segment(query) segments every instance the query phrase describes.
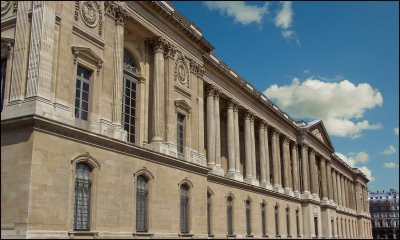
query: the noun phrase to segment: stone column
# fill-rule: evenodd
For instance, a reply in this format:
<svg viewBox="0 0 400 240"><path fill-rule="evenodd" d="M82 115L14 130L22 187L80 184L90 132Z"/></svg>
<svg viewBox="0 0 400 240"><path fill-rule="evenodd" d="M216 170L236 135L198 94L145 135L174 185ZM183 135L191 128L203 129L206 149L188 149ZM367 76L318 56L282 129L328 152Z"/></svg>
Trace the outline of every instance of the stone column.
<svg viewBox="0 0 400 240"><path fill-rule="evenodd" d="M296 142L293 142L291 150L292 150L293 164L293 178L294 192L296 196L299 193L300 189L300 183L299 179L298 164L297 150L297 146Z"/></svg>
<svg viewBox="0 0 400 240"><path fill-rule="evenodd" d="M331 180L333 184L333 190L332 188L333 192L332 190L333 195L333 199L336 204L338 204L337 191L337 187L336 182L337 184L336 175L336 170L335 172L332 168L332 176Z"/></svg>
<svg viewBox="0 0 400 240"><path fill-rule="evenodd" d="M301 151L302 165L302 169L303 187L303 192L307 194L309 194L310 193L309 184L308 163L308 147L306 144L302 143L301 146Z"/></svg>
<svg viewBox="0 0 400 240"><path fill-rule="evenodd" d="M346 197L347 193L346 195L344 180L345 182L345 176L342 176L341 179L341 186L342 196L342 200L343 206L347 208L347 202Z"/></svg>
<svg viewBox="0 0 400 240"><path fill-rule="evenodd" d="M273 179L274 189L276 189L280 186L278 178L279 178L278 170L279 171L278 165L278 161L277 152L278 154L277 146L277 142L276 140L277 136L277 132L274 128L272 131L272 140L271 138L272 144L272 153L273 171Z"/></svg>
<svg viewBox="0 0 400 240"><path fill-rule="evenodd" d="M327 178L327 182L328 198L329 200L333 201L333 184L332 179L331 162L328 160L326 160L326 166Z"/></svg>
<svg viewBox="0 0 400 240"><path fill-rule="evenodd" d="M252 116L251 116L250 112L247 112L245 118L245 178L246 182L251 183L252 175L252 152L251 133L251 120Z"/></svg>
<svg viewBox="0 0 400 240"><path fill-rule="evenodd" d="M252 178L253 179L252 184L255 184L256 178L256 162L255 137L254 119L254 115L252 115L252 117L250 121L251 133L251 156Z"/></svg>
<svg viewBox="0 0 400 240"><path fill-rule="evenodd" d="M282 162L281 156L281 152L280 137L282 136L280 132L278 131L277 130L276 139L277 152L277 156L278 162L277 160L278 172L278 183L282 188L282 167L281 160Z"/></svg>
<svg viewBox="0 0 400 240"><path fill-rule="evenodd" d="M238 109L238 105L236 104L235 103L233 111L234 119L234 129L235 147L235 164L236 172L238 176L239 180L241 178L240 169L241 165L240 164L240 148L239 129L239 124Z"/></svg>
<svg viewBox="0 0 400 240"><path fill-rule="evenodd" d="M320 187L322 187L322 200L328 200L327 187L327 177L325 160L322 156L320 162L321 171L322 183Z"/></svg>
<svg viewBox="0 0 400 240"><path fill-rule="evenodd" d="M124 22L122 17L115 21L114 49L114 67L113 100L113 113L112 118L113 124L121 125L122 98L122 94L121 92L123 88L122 83L123 85L123 61L124 39Z"/></svg>
<svg viewBox="0 0 400 240"><path fill-rule="evenodd" d="M216 164L217 168L221 168L221 147L220 128L220 119L219 100L219 92L220 91L216 90L214 92L214 114L215 134L215 156Z"/></svg>
<svg viewBox="0 0 400 240"><path fill-rule="evenodd" d="M228 155L228 177L233 178L235 178L234 177L236 173L235 163L236 159L235 154L235 141L234 120L234 110L233 112L234 106L234 101L230 100L227 107L228 108L227 113L227 135Z"/></svg>
<svg viewBox="0 0 400 240"><path fill-rule="evenodd" d="M311 192L315 197L318 196L318 180L317 173L315 155L315 153L311 148L310 153L310 157L309 161L310 169L310 174L311 188Z"/></svg>
<svg viewBox="0 0 400 240"><path fill-rule="evenodd" d="M285 190L285 193L290 188L289 169L290 169L289 162L289 158L287 148L288 150L289 141L287 137L284 137L283 140L282 144L283 156L283 186Z"/></svg>
<svg viewBox="0 0 400 240"><path fill-rule="evenodd" d="M339 172L337 172L337 191L338 205L342 206L343 205L342 200L341 184L341 179L340 181L341 176Z"/></svg>
<svg viewBox="0 0 400 240"><path fill-rule="evenodd" d="M265 145L264 150L265 148L265 169L266 181L265 185L261 185L269 189L273 189L271 188L270 177L270 166L269 143L268 130L268 126L265 122L264 124L265 125L264 132L265 142L264 140Z"/></svg>
<svg viewBox="0 0 400 240"><path fill-rule="evenodd" d="M260 182L261 186L265 187L267 181L266 180L266 157L265 138L265 127L264 123L260 123L262 124L259 124L259 147L260 165Z"/></svg>
<svg viewBox="0 0 400 240"><path fill-rule="evenodd" d="M214 88L210 85L207 90L207 166L210 168L214 168L215 164L215 138L214 111Z"/></svg>
<svg viewBox="0 0 400 240"><path fill-rule="evenodd" d="M164 104L162 104L164 93L164 48L165 40L161 37L157 37L153 39L154 61L154 71L153 88L152 99L153 97L152 120L152 142L162 142L163 138L163 131L162 124L164 123L163 118L163 112Z"/></svg>

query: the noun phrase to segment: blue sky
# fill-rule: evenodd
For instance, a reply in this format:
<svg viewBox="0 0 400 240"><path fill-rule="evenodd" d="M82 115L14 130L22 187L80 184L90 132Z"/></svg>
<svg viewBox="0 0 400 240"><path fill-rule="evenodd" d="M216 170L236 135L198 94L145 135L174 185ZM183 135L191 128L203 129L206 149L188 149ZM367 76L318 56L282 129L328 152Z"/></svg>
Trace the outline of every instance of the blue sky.
<svg viewBox="0 0 400 240"><path fill-rule="evenodd" d="M214 53L260 91L265 93L269 98L295 119L322 119L329 133L337 154L351 165L362 169L372 180L369 184L369 191L399 189L399 138L398 134L399 116L399 3L395 2L210 2L173 2L176 7L202 30L204 36L215 48Z"/></svg>

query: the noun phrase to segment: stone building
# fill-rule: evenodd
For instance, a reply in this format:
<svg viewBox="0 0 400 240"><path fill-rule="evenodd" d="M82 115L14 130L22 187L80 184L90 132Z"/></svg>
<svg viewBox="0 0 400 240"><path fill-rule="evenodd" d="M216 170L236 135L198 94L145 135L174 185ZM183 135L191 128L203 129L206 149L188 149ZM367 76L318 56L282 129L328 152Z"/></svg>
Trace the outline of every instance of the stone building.
<svg viewBox="0 0 400 240"><path fill-rule="evenodd" d="M382 192L369 192L370 204L370 209L372 225L372 233L374 239L398 239L400 235L399 234L399 227L400 229L399 220L399 196L397 191L391 188L389 192L382 191Z"/></svg>
<svg viewBox="0 0 400 240"><path fill-rule="evenodd" d="M75 1L66 2L28 1L1 1L1 71L2 97L1 132L1 237L52 238L92 237L105 238L135 238L139 237L170 238L333 238L372 238L367 193L368 179L357 169L347 165L334 154L334 149L322 121L296 122L214 54L212 45L203 37L200 29L181 14L169 2Z"/></svg>

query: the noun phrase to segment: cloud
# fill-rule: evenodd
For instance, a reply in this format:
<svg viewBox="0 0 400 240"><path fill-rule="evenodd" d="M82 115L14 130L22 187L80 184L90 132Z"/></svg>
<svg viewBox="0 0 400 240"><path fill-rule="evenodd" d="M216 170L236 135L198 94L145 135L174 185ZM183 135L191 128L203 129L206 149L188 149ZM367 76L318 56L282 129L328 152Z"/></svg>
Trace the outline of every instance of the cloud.
<svg viewBox="0 0 400 240"><path fill-rule="evenodd" d="M397 168L399 168L399 164L397 164L393 162L387 162L382 165L386 168L392 169Z"/></svg>
<svg viewBox="0 0 400 240"><path fill-rule="evenodd" d="M284 85L280 87L275 84L266 89L263 93L271 99L274 100L287 112L297 118L313 118L323 120L325 126L330 135L341 137L359 138L364 130L373 130L382 128L382 124L378 123L374 124L369 123L369 121L362 118L366 110L374 108L383 104L383 99L380 92L367 83L362 83L355 85L348 80L343 80L339 82L324 82L318 79L311 77L302 82L297 78L293 78L291 85Z"/></svg>
<svg viewBox="0 0 400 240"><path fill-rule="evenodd" d="M382 155L390 155L395 153L396 152L396 148L392 145L388 146L390 147L385 148L383 152L379 153Z"/></svg>
<svg viewBox="0 0 400 240"><path fill-rule="evenodd" d="M293 31L291 30L285 30L281 32L283 38L284 37L286 39L291 39L293 35Z"/></svg>
<svg viewBox="0 0 400 240"><path fill-rule="evenodd" d="M394 131L395 135L399 135L399 127L395 127L397 128L394 128Z"/></svg>
<svg viewBox="0 0 400 240"><path fill-rule="evenodd" d="M349 153L349 156L347 156L341 153L337 152L335 152L336 155L350 166L352 167L356 167L365 174L368 179L372 182L375 178L372 176L372 172L368 167L364 166L356 166L360 164L357 163L364 163L368 161L370 159L369 158L368 154L364 152L354 153Z"/></svg>
<svg viewBox="0 0 400 240"><path fill-rule="evenodd" d="M285 1L281 2L282 6L281 10L278 13L275 19L275 26L282 29L287 29L291 26L293 18L294 13L293 15L292 6L291 8L292 2L290 1Z"/></svg>
<svg viewBox="0 0 400 240"><path fill-rule="evenodd" d="M226 14L231 17L233 17L235 22L238 22L245 25L255 22L253 23L261 24L264 14L268 14L268 3L265 3L263 6L251 5L243 1L205 1L204 4L211 10L218 10L222 14Z"/></svg>

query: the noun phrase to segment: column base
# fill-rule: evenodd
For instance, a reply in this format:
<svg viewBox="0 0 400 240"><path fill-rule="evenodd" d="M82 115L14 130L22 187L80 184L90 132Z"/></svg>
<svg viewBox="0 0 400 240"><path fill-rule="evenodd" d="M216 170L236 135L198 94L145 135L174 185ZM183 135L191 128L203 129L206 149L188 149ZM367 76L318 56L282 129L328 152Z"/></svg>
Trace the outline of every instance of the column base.
<svg viewBox="0 0 400 240"><path fill-rule="evenodd" d="M214 164L207 164L207 167L210 168L211 168L211 173L216 174L214 175L225 176L224 170L223 170L221 166L217 166Z"/></svg>
<svg viewBox="0 0 400 240"><path fill-rule="evenodd" d="M273 186L273 190L280 193L284 193L284 190L281 185L276 184L276 185Z"/></svg>
<svg viewBox="0 0 400 240"><path fill-rule="evenodd" d="M259 186L259 181L256 179L252 177L246 177L244 180L244 182L255 186Z"/></svg>
<svg viewBox="0 0 400 240"><path fill-rule="evenodd" d="M312 196L310 192L306 191L304 191L301 195L301 199L312 199Z"/></svg>
<svg viewBox="0 0 400 240"><path fill-rule="evenodd" d="M301 195L299 191L297 190L294 191L294 196L297 198L301 198Z"/></svg>
<svg viewBox="0 0 400 240"><path fill-rule="evenodd" d="M262 182L260 183L260 187L261 187L265 188L269 190L273 190L273 187L270 182Z"/></svg>
<svg viewBox="0 0 400 240"><path fill-rule="evenodd" d="M294 193L291 188L284 188L284 194L291 196L294 196Z"/></svg>
<svg viewBox="0 0 400 240"><path fill-rule="evenodd" d="M171 146L172 147L167 146L169 145L161 141L156 140L149 143L150 144L145 144L144 147L150 150L164 154L175 157L177 157L177 151L175 146L175 148Z"/></svg>
<svg viewBox="0 0 400 240"><path fill-rule="evenodd" d="M320 201L320 199L318 195L319 194L313 193L312 192L312 196L314 200L319 201Z"/></svg>

